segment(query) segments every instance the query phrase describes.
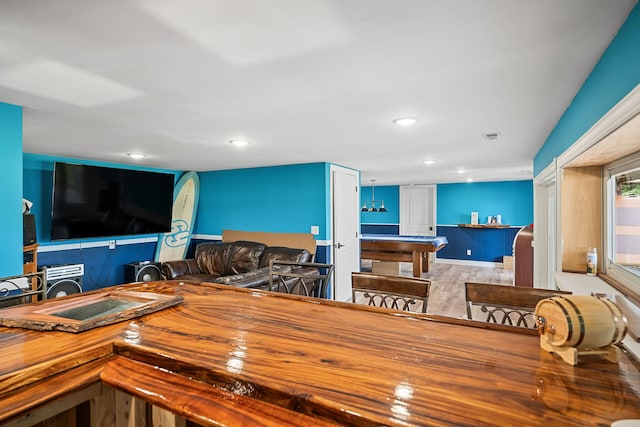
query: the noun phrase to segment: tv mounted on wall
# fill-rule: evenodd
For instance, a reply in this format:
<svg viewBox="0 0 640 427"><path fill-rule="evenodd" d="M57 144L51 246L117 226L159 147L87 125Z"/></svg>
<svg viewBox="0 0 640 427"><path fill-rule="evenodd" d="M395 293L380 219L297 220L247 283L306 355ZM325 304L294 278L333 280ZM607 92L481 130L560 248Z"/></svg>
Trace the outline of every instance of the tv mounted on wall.
<svg viewBox="0 0 640 427"><path fill-rule="evenodd" d="M171 228L174 181L174 174L56 162L54 166L51 240L146 234L168 232Z"/></svg>

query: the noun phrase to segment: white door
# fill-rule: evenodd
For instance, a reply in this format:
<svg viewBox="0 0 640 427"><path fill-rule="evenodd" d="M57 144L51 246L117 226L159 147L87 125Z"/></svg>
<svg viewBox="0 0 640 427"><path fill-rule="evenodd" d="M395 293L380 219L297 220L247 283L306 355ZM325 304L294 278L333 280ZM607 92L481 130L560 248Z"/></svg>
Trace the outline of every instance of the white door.
<svg viewBox="0 0 640 427"><path fill-rule="evenodd" d="M331 165L331 172L331 212L332 242L333 246L332 257L334 268L334 292L333 299L339 301L348 301L352 298L351 287L351 272L359 271L360 263L359 230L359 179L357 171Z"/></svg>
<svg viewBox="0 0 640 427"><path fill-rule="evenodd" d="M420 186L400 186L400 235L406 235L431 236L436 235L436 188L432 185L424 185Z"/></svg>

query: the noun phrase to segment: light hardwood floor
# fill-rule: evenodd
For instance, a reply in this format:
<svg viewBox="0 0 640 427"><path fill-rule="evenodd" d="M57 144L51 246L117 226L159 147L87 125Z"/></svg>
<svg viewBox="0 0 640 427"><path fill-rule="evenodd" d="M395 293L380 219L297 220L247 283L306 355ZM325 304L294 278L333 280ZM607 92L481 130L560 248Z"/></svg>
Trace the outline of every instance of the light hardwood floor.
<svg viewBox="0 0 640 427"><path fill-rule="evenodd" d="M430 290L430 295L427 308L427 313L459 318L467 318L466 305L464 293L464 282L475 282L512 285L513 281L513 271L499 268L468 266L440 263L432 263L428 273L422 273L422 277L427 278L431 281ZM410 263L401 263L401 275L411 276L413 271ZM362 271L371 270L371 263L363 260Z"/></svg>

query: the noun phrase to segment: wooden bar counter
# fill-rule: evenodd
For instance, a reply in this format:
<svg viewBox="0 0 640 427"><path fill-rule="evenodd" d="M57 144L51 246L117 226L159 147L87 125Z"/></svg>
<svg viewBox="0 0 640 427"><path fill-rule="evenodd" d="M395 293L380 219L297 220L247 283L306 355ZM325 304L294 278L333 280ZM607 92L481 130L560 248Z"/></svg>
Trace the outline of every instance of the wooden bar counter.
<svg viewBox="0 0 640 427"><path fill-rule="evenodd" d="M575 426L604 426L621 419L640 419L640 372L637 364L622 350L618 364L598 359L588 360L574 367L539 349L539 337L468 321L394 311L223 286L169 281L123 285L116 289L182 295L181 304L131 320L76 333L0 327L0 425L33 425L61 410L88 405L88 415L79 410L64 425L121 425L144 425L152 407L200 425L299 425L428 426L432 425Z"/></svg>

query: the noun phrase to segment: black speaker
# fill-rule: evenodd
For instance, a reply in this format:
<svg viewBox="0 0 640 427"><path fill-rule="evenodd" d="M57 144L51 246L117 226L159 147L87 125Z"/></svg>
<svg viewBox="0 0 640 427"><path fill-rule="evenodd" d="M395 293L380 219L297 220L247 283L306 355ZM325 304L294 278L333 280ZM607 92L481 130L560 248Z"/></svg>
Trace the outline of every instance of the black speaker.
<svg viewBox="0 0 640 427"><path fill-rule="evenodd" d="M47 299L55 298L78 293L82 293L81 281L82 283L82 276L77 276L75 277L69 277L57 280L47 282Z"/></svg>
<svg viewBox="0 0 640 427"><path fill-rule="evenodd" d="M162 280L163 278L160 268L160 263L155 263L148 261L142 261L144 262L133 263L125 265L125 278L127 282L145 282Z"/></svg>
<svg viewBox="0 0 640 427"><path fill-rule="evenodd" d="M31 214L23 214L23 245L25 246L33 244L37 242L36 235L35 216Z"/></svg>

